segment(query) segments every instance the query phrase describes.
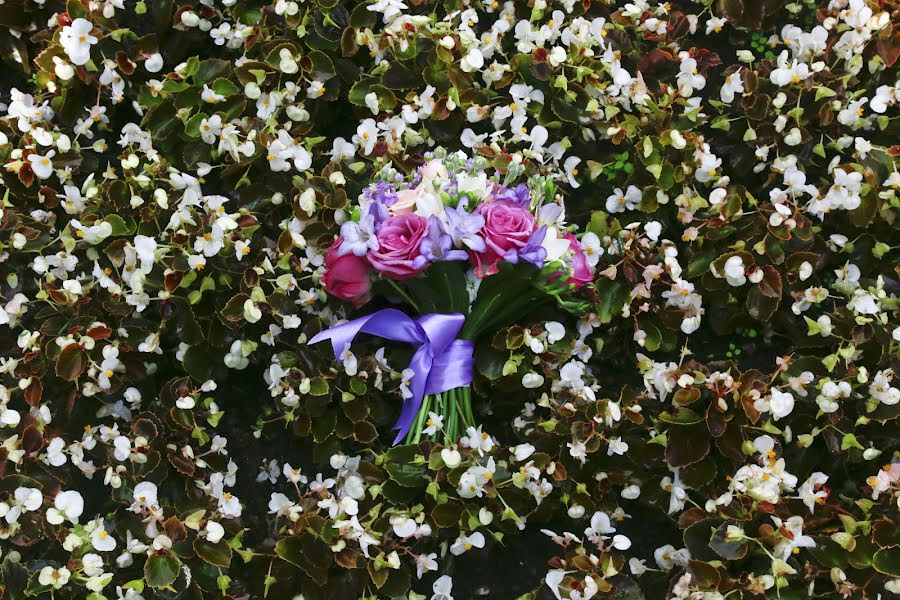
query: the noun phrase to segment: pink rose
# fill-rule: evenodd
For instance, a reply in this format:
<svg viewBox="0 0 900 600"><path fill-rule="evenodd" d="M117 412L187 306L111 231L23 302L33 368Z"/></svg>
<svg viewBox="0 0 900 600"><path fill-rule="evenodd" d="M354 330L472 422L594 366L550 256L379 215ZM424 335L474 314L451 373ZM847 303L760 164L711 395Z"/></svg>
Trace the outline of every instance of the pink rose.
<svg viewBox="0 0 900 600"><path fill-rule="evenodd" d="M574 285L575 289L579 289L588 283L593 282L593 276L592 272L580 243L575 236L567 232L564 236L569 242L569 249L573 253L570 262L570 267L572 274L566 282Z"/></svg>
<svg viewBox="0 0 900 600"><path fill-rule="evenodd" d="M371 289L370 266L366 258L350 254L339 256L338 251L344 239L339 237L330 248L325 258L326 271L323 280L326 292L342 300L351 302L357 307L363 304L368 300Z"/></svg>
<svg viewBox="0 0 900 600"><path fill-rule="evenodd" d="M535 228L534 216L527 210L507 200L485 202L476 208L475 213L485 218L485 224L479 233L485 239L486 249L483 253L471 252L472 259L475 264L475 272L480 278L498 272L497 264L510 249L518 250L524 247Z"/></svg>
<svg viewBox="0 0 900 600"><path fill-rule="evenodd" d="M387 218L381 225L376 234L379 245L378 249L369 253L368 258L373 267L381 274L396 279L404 279L412 277L427 268L428 262L420 253L420 246L423 238L427 235L429 227L428 220L424 217L414 214L404 214Z"/></svg>

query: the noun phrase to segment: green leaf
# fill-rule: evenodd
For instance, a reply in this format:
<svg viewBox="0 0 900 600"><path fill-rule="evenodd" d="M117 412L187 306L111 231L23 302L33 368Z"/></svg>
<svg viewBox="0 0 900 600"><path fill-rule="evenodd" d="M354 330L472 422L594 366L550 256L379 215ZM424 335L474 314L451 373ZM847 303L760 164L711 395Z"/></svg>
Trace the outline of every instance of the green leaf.
<svg viewBox="0 0 900 600"><path fill-rule="evenodd" d="M353 27L358 29L371 28L375 27L378 18L375 12L367 9L371 6L369 3L358 3L352 12L350 18L350 25Z"/></svg>
<svg viewBox="0 0 900 600"><path fill-rule="evenodd" d="M311 396L326 396L329 392L329 388L328 381L321 377L317 377L310 380L310 386L308 394Z"/></svg>
<svg viewBox="0 0 900 600"><path fill-rule="evenodd" d="M213 83L211 87L216 93L226 97L236 94L239 90L235 84L229 80L224 78L218 78Z"/></svg>
<svg viewBox="0 0 900 600"><path fill-rule="evenodd" d="M424 460L416 462L416 458L419 454L418 445L404 445L391 448L386 455L384 467L391 479L400 486L413 488L420 487L423 482L423 477L426 473L427 466Z"/></svg>
<svg viewBox="0 0 900 600"><path fill-rule="evenodd" d="M110 224L112 228L112 236L132 235L136 230L136 224L130 216L127 223L124 218L116 214L105 216L104 221Z"/></svg>
<svg viewBox="0 0 900 600"><path fill-rule="evenodd" d="M403 567L397 570L391 569L389 575L387 579L380 587L380 593L387 597L394 598L403 597L409 589L411 581L410 574L407 568Z"/></svg>
<svg viewBox="0 0 900 600"><path fill-rule="evenodd" d="M825 86L821 86L817 88L815 96L815 101L818 101L823 98L829 98L835 96L836 92Z"/></svg>
<svg viewBox="0 0 900 600"><path fill-rule="evenodd" d="M422 84L422 73L406 66L398 62L393 62L381 76L381 82L386 88L394 90L403 90L417 88Z"/></svg>
<svg viewBox="0 0 900 600"><path fill-rule="evenodd" d="M299 567L310 577L322 585L328 581L328 568L333 562L331 549L323 542L307 535L284 537L276 543L275 552L279 557Z"/></svg>
<svg viewBox="0 0 900 600"><path fill-rule="evenodd" d="M628 287L619 281L602 278L596 285L599 300L598 315L601 322L605 324L611 322L613 318L620 314L628 296Z"/></svg>
<svg viewBox="0 0 900 600"><path fill-rule="evenodd" d="M315 74L333 74L336 72L334 64L330 57L325 53L319 50L314 50L307 55L312 64L312 72Z"/></svg>
<svg viewBox="0 0 900 600"><path fill-rule="evenodd" d="M674 412L666 411L662 412L658 418L661 421L668 423L679 425L688 425L698 423L704 420L704 416L686 407L677 407Z"/></svg>
<svg viewBox="0 0 900 600"><path fill-rule="evenodd" d="M552 113L561 120L571 123L579 123L582 112L574 105L568 102L563 98L564 94L558 93L551 97L550 105Z"/></svg>
<svg viewBox="0 0 900 600"><path fill-rule="evenodd" d="M197 70L194 76L194 82L199 85L207 84L212 81L220 77L227 75L232 70L232 65L229 60L209 58L204 60L199 63Z"/></svg>
<svg viewBox="0 0 900 600"><path fill-rule="evenodd" d="M206 381L212 377L213 371L215 365L208 347L204 346L192 346L185 351L183 358L183 364L186 371L197 381Z"/></svg>
<svg viewBox="0 0 900 600"><path fill-rule="evenodd" d="M86 7L86 5L77 0L68 0L66 3L66 11L71 20L74 20L79 18L90 19L90 14Z"/></svg>
<svg viewBox="0 0 900 600"><path fill-rule="evenodd" d="M586 230L595 234L601 239L608 235L613 235L619 231L620 227L617 220L614 219L610 220L609 214L604 211L595 211L591 214L591 218Z"/></svg>
<svg viewBox="0 0 900 600"><path fill-rule="evenodd" d="M464 509L463 505L455 501L449 501L432 509L431 516L435 523L440 528L448 528L457 526L462 515Z"/></svg>
<svg viewBox="0 0 900 600"><path fill-rule="evenodd" d="M724 523L718 527L711 537L709 544L713 551L726 560L740 560L747 554L748 546L748 542L744 540L732 540L727 538L728 523Z"/></svg>
<svg viewBox="0 0 900 600"><path fill-rule="evenodd" d="M192 544L195 551L199 557L208 563L221 567L226 568L230 566L233 553L232 547L222 539L214 545L205 540L197 538Z"/></svg>
<svg viewBox="0 0 900 600"><path fill-rule="evenodd" d="M144 575L147 585L153 588L164 588L169 586L175 581L179 574L181 569L181 563L177 556L170 554L154 554L147 559L144 566Z"/></svg>
<svg viewBox="0 0 900 600"><path fill-rule="evenodd" d="M874 524L872 530L872 540L881 548L900 548L900 528L897 523L887 518L883 518Z"/></svg>
<svg viewBox="0 0 900 600"><path fill-rule="evenodd" d="M673 467L683 467L700 461L710 452L710 436L706 425L702 423L692 425L672 426L667 433L667 443L665 453L668 464Z"/></svg>
<svg viewBox="0 0 900 600"><path fill-rule="evenodd" d="M872 558L872 566L879 572L896 578L900 578L900 548L887 548L877 551Z"/></svg>
<svg viewBox="0 0 900 600"><path fill-rule="evenodd" d="M192 77L198 72L200 65L200 61L198 56L192 56L185 61L185 67L182 71L183 77L188 78Z"/></svg>
<svg viewBox="0 0 900 600"><path fill-rule="evenodd" d="M378 84L378 79L374 77L362 78L354 84L349 91L348 98L351 103L358 106L365 106L365 97L370 92L372 87Z"/></svg>
<svg viewBox="0 0 900 600"><path fill-rule="evenodd" d="M847 450L851 448L855 448L864 451L865 449L859 442L854 434L850 433L846 433L842 438L841 445L841 450Z"/></svg>
<svg viewBox="0 0 900 600"><path fill-rule="evenodd" d="M200 130L203 120L209 118L206 114L201 112L194 115L189 119L185 125L185 134L193 138L199 138L201 134Z"/></svg>
<svg viewBox="0 0 900 600"><path fill-rule="evenodd" d="M659 328L651 322L642 322L639 327L646 333L646 337L644 339L644 348L651 352L658 350L662 342L662 335Z"/></svg>

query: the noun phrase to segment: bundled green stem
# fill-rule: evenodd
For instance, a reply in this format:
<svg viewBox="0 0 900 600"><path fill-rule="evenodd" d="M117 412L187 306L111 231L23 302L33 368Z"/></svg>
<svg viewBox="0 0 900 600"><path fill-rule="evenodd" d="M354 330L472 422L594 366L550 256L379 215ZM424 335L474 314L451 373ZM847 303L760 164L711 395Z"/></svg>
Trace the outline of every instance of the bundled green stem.
<svg viewBox="0 0 900 600"><path fill-rule="evenodd" d="M474 414L471 403L471 387L460 387L434 395L426 395L412 427L403 442L416 444L425 439L431 439L448 445L457 443L459 437L465 434L467 428L475 423ZM430 417L429 413L433 413L442 421L442 425L432 434L426 434L425 430L436 425L434 418Z"/></svg>
<svg viewBox="0 0 900 600"><path fill-rule="evenodd" d="M399 297L419 314L430 311L446 313L459 312L466 314L465 324L459 334L460 339L474 341L494 333L540 305L554 300L554 290L547 288L547 274L528 269L511 269L512 265L501 266L500 272L483 280L473 303L469 305L464 272L459 266L449 262L437 265L430 270L428 280L411 279L401 282L387 281ZM411 429L405 439L405 443L416 443L429 438L448 444L455 444L469 426L476 426L470 385L425 397ZM435 425L436 418L442 420L442 426L432 434L424 431ZM434 413L436 417L428 417L429 413Z"/></svg>

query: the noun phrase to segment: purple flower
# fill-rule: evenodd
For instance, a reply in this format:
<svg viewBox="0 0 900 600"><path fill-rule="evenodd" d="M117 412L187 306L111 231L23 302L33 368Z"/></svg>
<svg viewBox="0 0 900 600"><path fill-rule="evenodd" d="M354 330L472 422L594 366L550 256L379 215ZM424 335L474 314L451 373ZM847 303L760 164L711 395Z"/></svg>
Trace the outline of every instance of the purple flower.
<svg viewBox="0 0 900 600"><path fill-rule="evenodd" d="M474 252L484 252L486 248L485 241L479 234L485 223L484 217L478 214L468 213L461 203L458 207L445 207L445 213L447 224L446 229L456 247L464 245Z"/></svg>
<svg viewBox="0 0 900 600"><path fill-rule="evenodd" d="M493 193L494 200L504 200L526 208L530 205L531 197L530 191L528 187L525 183L520 183L513 190L504 186L500 186L496 187Z"/></svg>
<svg viewBox="0 0 900 600"><path fill-rule="evenodd" d="M519 261L529 262L539 268L542 268L547 256L547 250L542 246L547 230L547 226L543 225L533 232L523 247L519 249L513 248L509 249L504 255L504 260L516 265Z"/></svg>
<svg viewBox="0 0 900 600"><path fill-rule="evenodd" d="M397 201L397 192L392 184L385 182L374 183L364 189L362 195L367 202L368 212L374 217L376 226L380 224L391 215L387 209Z"/></svg>
<svg viewBox="0 0 900 600"><path fill-rule="evenodd" d="M423 257L429 261L433 262L440 261L465 260L469 257L465 251L453 249L453 241L450 235L447 234L441 221L436 217L432 215L429 219L429 231L425 238L423 238L420 248L420 252Z"/></svg>
<svg viewBox="0 0 900 600"><path fill-rule="evenodd" d="M354 221L347 221L341 227L341 235L343 242L337 251L337 256L343 256L351 253L357 256L364 256L370 251L378 249L378 244L376 233L377 228L375 218L371 213L363 212L358 222Z"/></svg>

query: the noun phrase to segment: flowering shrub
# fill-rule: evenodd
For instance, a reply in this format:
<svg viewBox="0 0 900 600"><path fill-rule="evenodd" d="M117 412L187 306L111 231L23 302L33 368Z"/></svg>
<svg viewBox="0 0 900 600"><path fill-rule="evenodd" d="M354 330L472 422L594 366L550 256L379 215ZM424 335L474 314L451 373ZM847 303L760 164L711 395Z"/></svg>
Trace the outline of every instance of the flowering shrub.
<svg viewBox="0 0 900 600"><path fill-rule="evenodd" d="M900 593L900 380L898 135L900 8L887 0L647 2L251 0L8 0L0 6L2 204L0 220L0 589L11 598L470 598L883 598ZM446 289L466 301L476 281L499 286L508 263L537 261L541 215L498 197L521 192L511 185L450 224L459 203L422 184L438 176L432 159L470 156L469 180L515 183L560 211L551 228L560 244L559 302L520 302L513 316L473 339L472 413L461 429L392 446L408 377L409 349L368 336L337 362L327 348L307 344L316 334L377 309L413 310L398 291L421 287L445 253L463 252L473 271ZM380 230L363 230L358 198L378 202L379 182L396 184Z"/></svg>

